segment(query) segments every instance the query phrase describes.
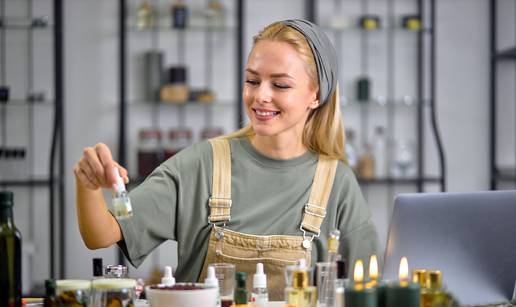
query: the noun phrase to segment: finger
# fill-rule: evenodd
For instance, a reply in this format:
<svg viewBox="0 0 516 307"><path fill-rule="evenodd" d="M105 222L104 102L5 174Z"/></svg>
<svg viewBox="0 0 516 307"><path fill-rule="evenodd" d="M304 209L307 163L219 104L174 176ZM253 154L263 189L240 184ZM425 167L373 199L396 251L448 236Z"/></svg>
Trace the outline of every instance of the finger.
<svg viewBox="0 0 516 307"><path fill-rule="evenodd" d="M116 183L116 177L114 171L115 163L116 163L113 159L112 154L110 150L105 144L101 143L100 143L95 146L95 149L103 167L106 180L106 184L112 185L110 184Z"/></svg>
<svg viewBox="0 0 516 307"><path fill-rule="evenodd" d="M91 166L87 160L83 158L79 161L79 167L88 178L90 182L91 182L98 186L102 186L100 182L95 175L95 174Z"/></svg>
<svg viewBox="0 0 516 307"><path fill-rule="evenodd" d="M96 190L100 187L90 181L82 169L79 168L76 172L76 176L85 187L92 190Z"/></svg>
<svg viewBox="0 0 516 307"><path fill-rule="evenodd" d="M115 162L116 166L119 170L119 172L125 183L127 184L129 181L128 171L123 167L119 164Z"/></svg>
<svg viewBox="0 0 516 307"><path fill-rule="evenodd" d="M84 157L87 162L91 168L92 172L92 173L98 180L103 185L106 181L105 173L104 169L95 149L91 147L88 147L84 149Z"/></svg>

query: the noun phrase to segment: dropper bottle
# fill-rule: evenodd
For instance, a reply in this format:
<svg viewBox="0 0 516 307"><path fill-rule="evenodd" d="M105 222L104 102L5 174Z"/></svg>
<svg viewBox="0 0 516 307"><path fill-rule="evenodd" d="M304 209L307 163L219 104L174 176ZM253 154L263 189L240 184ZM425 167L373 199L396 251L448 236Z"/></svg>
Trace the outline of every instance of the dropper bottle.
<svg viewBox="0 0 516 307"><path fill-rule="evenodd" d="M218 280L216 276L215 269L213 266L208 266L208 269L207 276L204 281L204 284L207 286L216 287L217 289L217 296L216 307L220 307L221 305L220 295L219 286Z"/></svg>
<svg viewBox="0 0 516 307"><path fill-rule="evenodd" d="M132 217L132 208L130 199L127 193L126 187L120 174L118 168L115 167L114 170L116 178L115 193L113 200L113 212L114 216L118 219L124 219Z"/></svg>
<svg viewBox="0 0 516 307"><path fill-rule="evenodd" d="M256 268L256 272L253 277L253 282L252 303L258 307L267 307L268 305L267 279L264 271L263 263L257 263Z"/></svg>
<svg viewBox="0 0 516 307"><path fill-rule="evenodd" d="M164 273L164 275L161 280L161 284L166 287L171 287L175 285L175 279L172 274L172 270L171 266L165 266Z"/></svg>

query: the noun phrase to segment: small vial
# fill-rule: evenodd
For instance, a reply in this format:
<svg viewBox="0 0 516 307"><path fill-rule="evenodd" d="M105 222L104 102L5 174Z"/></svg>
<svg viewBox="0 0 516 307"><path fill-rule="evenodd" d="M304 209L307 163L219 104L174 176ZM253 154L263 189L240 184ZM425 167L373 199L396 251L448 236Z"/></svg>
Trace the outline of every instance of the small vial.
<svg viewBox="0 0 516 307"><path fill-rule="evenodd" d="M118 168L114 168L115 173L116 177L116 184L115 195L113 199L113 212L114 216L118 219L124 219L132 217L132 208L131 204L130 199L127 194L126 188L122 178L121 177Z"/></svg>
<svg viewBox="0 0 516 307"><path fill-rule="evenodd" d="M268 297L267 284L266 276L264 273L263 263L257 263L256 272L253 277L252 303L258 307L267 307L269 301Z"/></svg>

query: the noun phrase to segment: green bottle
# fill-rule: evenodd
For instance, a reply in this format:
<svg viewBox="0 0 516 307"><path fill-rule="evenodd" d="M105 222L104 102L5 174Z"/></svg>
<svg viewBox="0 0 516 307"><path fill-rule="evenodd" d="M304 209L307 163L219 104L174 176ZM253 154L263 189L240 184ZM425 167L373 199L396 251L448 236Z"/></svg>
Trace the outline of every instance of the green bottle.
<svg viewBox="0 0 516 307"><path fill-rule="evenodd" d="M239 304L246 305L248 302L248 293L246 288L246 284L247 274L244 272L237 272L235 276L236 282L236 287L234 293L234 304L237 305L241 305Z"/></svg>
<svg viewBox="0 0 516 307"><path fill-rule="evenodd" d="M46 294L44 300L43 306L46 307L53 307L57 306L56 289L56 284L54 280L52 279L46 279L45 282Z"/></svg>
<svg viewBox="0 0 516 307"><path fill-rule="evenodd" d="M22 307L21 294L22 285L21 282L21 237L20 233L15 227L13 219L13 193L9 191L1 191L0 194L0 306L17 307Z"/></svg>

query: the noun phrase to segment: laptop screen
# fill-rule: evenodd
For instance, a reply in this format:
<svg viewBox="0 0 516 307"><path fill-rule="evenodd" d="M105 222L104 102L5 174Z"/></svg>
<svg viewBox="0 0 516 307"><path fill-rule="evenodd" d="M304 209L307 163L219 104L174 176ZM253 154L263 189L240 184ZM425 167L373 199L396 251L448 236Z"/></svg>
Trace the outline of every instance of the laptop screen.
<svg viewBox="0 0 516 307"><path fill-rule="evenodd" d="M516 278L516 191L492 191L488 192L454 193L402 194L396 198L385 255L384 279L397 280L399 262L402 256L408 257L410 268L437 269L442 271L444 284L458 299L461 304L473 305L506 301L512 299Z"/></svg>

